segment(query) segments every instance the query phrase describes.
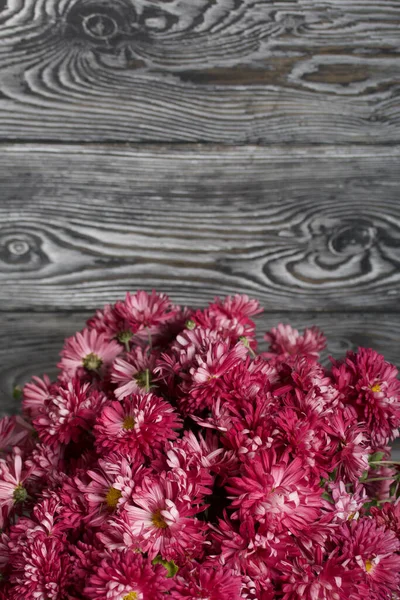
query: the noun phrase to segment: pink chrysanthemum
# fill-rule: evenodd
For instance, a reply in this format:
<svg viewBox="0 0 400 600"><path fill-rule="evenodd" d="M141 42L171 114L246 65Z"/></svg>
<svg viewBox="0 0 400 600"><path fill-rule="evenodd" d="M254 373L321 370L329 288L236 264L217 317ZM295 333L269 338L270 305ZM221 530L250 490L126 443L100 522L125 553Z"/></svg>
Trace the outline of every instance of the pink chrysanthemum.
<svg viewBox="0 0 400 600"><path fill-rule="evenodd" d="M384 526L394 532L400 541L400 497L394 502L386 502L378 508L379 507L371 507L371 513L375 520L378 526Z"/></svg>
<svg viewBox="0 0 400 600"><path fill-rule="evenodd" d="M351 403L356 409L361 421L365 421L370 432L372 444L377 447L385 445L391 439L398 436L400 424L400 382L397 377L398 371L395 366L385 361L383 356L371 349L359 348L357 353L348 351L344 362L333 361L332 374L334 379L341 394L343 403Z"/></svg>
<svg viewBox="0 0 400 600"><path fill-rule="evenodd" d="M140 554L136 554L131 551L118 552L114 551L107 554L90 577L84 591L86 598L94 600L164 600L171 586L171 581L166 578L166 570L161 564L154 565Z"/></svg>
<svg viewBox="0 0 400 600"><path fill-rule="evenodd" d="M344 482L341 480L338 482L331 482L329 486L334 504L335 521L336 520L340 522L359 517L364 504L369 500L364 487L359 483L355 484L352 492L348 491Z"/></svg>
<svg viewBox="0 0 400 600"><path fill-rule="evenodd" d="M227 342L217 342L211 343L205 353L195 355L195 364L190 369L190 379L185 386L185 394L180 403L180 408L184 411L197 413L212 406L221 391L224 387L222 377L232 369L236 367L248 354L248 348L240 341L232 347Z"/></svg>
<svg viewBox="0 0 400 600"><path fill-rule="evenodd" d="M98 451L117 451L135 456L136 454L151 457L160 450L165 442L170 439L175 439L178 435L176 430L180 428L181 422L173 407L168 403L151 393L145 395L135 394L126 398L121 402L112 402L104 408L97 421L94 429Z"/></svg>
<svg viewBox="0 0 400 600"><path fill-rule="evenodd" d="M158 478L145 477L139 490L134 492L132 499L133 505L125 506L133 534L138 536L141 550L147 552L152 559L159 553L166 560L175 560L185 556L195 556L201 553L204 542L203 532L205 525L194 516L205 508L193 505L192 495L184 478L174 479L163 474Z"/></svg>
<svg viewBox="0 0 400 600"><path fill-rule="evenodd" d="M100 459L96 470L88 470L87 474L90 479L89 483L76 479L78 488L82 491L88 506L88 510L86 520L92 527L102 523L110 514L122 508L127 502L131 496L136 484L140 480L138 462L131 466L125 458L121 455L115 455L112 462Z"/></svg>
<svg viewBox="0 0 400 600"><path fill-rule="evenodd" d="M60 384L52 390L52 394L46 401L44 408L36 417L33 422L41 440L46 444L55 446L61 443L66 444L72 441L77 442L81 434L93 426L96 415L107 399L102 393L92 389L89 383L83 383L75 377L67 383Z"/></svg>
<svg viewBox="0 0 400 600"><path fill-rule="evenodd" d="M66 340L63 350L61 352L61 360L58 365L65 375L72 377L76 374L81 375L85 373L98 373L109 367L122 350L121 346L117 341L109 339L105 334L86 328Z"/></svg>
<svg viewBox="0 0 400 600"><path fill-rule="evenodd" d="M153 370L155 366L156 358L155 354L150 354L140 347L135 347L132 351L123 358L118 358L114 361L111 372L111 381L118 384L114 392L117 399L121 399L131 394L141 393L145 393L149 392L152 386Z"/></svg>
<svg viewBox="0 0 400 600"><path fill-rule="evenodd" d="M270 530L280 531L286 529L296 535L303 527L317 518L325 504L321 496L322 490L318 485L309 485L305 477L306 472L302 460L297 456L291 463L281 462L275 462L273 454L267 451L262 451L256 455L253 461L244 464L240 476L231 478L228 483L227 489L232 499L232 507L237 509L236 518L243 518L250 515L260 522L265 524Z"/></svg>
<svg viewBox="0 0 400 600"><path fill-rule="evenodd" d="M354 569L353 576L356 582L367 585L374 600L386 600L400 591L400 542L393 531L377 524L373 518L361 518L363 519L349 521L344 524L338 533L338 541L341 548L342 556L348 567Z"/></svg>
<svg viewBox="0 0 400 600"><path fill-rule="evenodd" d="M215 566L207 565L190 565L178 573L174 580L174 586L171 592L171 596L176 600L192 600L196 599L219 600L240 600L242 597L240 593L242 586L242 579L232 569L220 566L217 562Z"/></svg>
<svg viewBox="0 0 400 600"><path fill-rule="evenodd" d="M329 423L325 425L325 430L337 443L335 455L332 464L332 470L337 467L337 476L351 482L356 482L369 467L368 461L370 450L365 427L354 420L345 420L345 415L338 410L334 415L330 416Z"/></svg>
<svg viewBox="0 0 400 600"><path fill-rule="evenodd" d="M17 503L22 503L28 498L28 492L25 486L25 482L31 474L30 470L23 469L23 464L21 456L18 453L13 456L9 456L6 460L0 458L0 507L4 512L4 508L8 513Z"/></svg>
<svg viewBox="0 0 400 600"><path fill-rule="evenodd" d="M139 334L147 335L148 333L152 335L159 333L160 327L174 317L178 311L178 307L174 306L166 294L157 294L154 289L151 294L141 290L133 294L127 293L124 302L120 302L115 305L116 312L120 317L125 319L135 331Z"/></svg>
<svg viewBox="0 0 400 600"><path fill-rule="evenodd" d="M43 599L62 600L67 597L67 593L71 564L70 557L66 551L66 543L55 537L43 535L44 536L36 536L31 540L27 539L24 545L19 546L19 552L12 556L10 580L13 586L8 600L34 600Z"/></svg>
<svg viewBox="0 0 400 600"><path fill-rule="evenodd" d="M20 416L7 416L0 419L0 452L7 451L8 447L24 445L28 440L32 433L33 429L30 423L26 421Z"/></svg>
<svg viewBox="0 0 400 600"><path fill-rule="evenodd" d="M107 338L115 338L128 349L130 348L130 343L137 330L137 327L132 327L128 320L117 311L116 307L119 303L117 301L116 305L106 304L103 309L97 310L94 316L89 319L86 324L89 329L95 330L99 333L105 334Z"/></svg>
<svg viewBox="0 0 400 600"><path fill-rule="evenodd" d="M280 323L264 335L264 339L270 343L270 351L262 355L269 358L279 357L280 360L291 360L297 356L304 356L315 362L318 360L320 351L324 349L326 345L326 337L315 327L305 329L303 335L289 325Z"/></svg>
<svg viewBox="0 0 400 600"><path fill-rule="evenodd" d="M282 579L283 583L282 588L283 593L282 600L348 600L350 591L352 586L349 582L350 575L346 568L339 563L337 559L328 557L318 548L314 548L310 557L303 556L295 557L290 561L282 560Z"/></svg>
<svg viewBox="0 0 400 600"><path fill-rule="evenodd" d="M22 403L24 411L33 419L42 412L46 401L51 397L52 393L57 388L56 384L52 384L48 376L44 374L43 379L35 376L32 378L32 382L26 384L23 388L23 398Z"/></svg>

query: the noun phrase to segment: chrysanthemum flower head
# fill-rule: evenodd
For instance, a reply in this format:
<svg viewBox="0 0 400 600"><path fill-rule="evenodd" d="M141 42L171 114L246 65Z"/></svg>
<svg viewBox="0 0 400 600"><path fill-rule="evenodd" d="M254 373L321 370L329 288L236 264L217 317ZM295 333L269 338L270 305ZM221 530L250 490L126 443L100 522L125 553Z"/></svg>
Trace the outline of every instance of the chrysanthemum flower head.
<svg viewBox="0 0 400 600"><path fill-rule="evenodd" d="M371 349L359 348L357 354L348 350L345 361L333 361L332 374L342 398L343 403L348 403L354 406L361 420L365 421L369 429L372 446L377 447L384 445L399 434L398 429L400 425L400 381L397 377L398 371L396 367L386 361L383 356Z"/></svg>
<svg viewBox="0 0 400 600"><path fill-rule="evenodd" d="M156 453L160 451L163 445L167 440L176 439L181 422L175 410L170 404L151 393L144 394L133 394L120 402L112 402L105 406L97 420L94 430L98 451L108 452L116 451L134 456L138 454L147 457L154 457Z"/></svg>
<svg viewBox="0 0 400 600"><path fill-rule="evenodd" d="M286 460L276 461L275 455L267 450L257 454L253 460L244 463L239 476L230 478L227 489L232 499L232 507L236 509L235 518L241 518L250 515L259 522L267 524L270 530L279 531L286 529L295 534L303 527L317 518L324 506L321 487L307 483L307 472L301 459L297 456L291 463Z"/></svg>
<svg viewBox="0 0 400 600"><path fill-rule="evenodd" d="M66 376L73 377L76 373L80 376L103 373L105 369L111 365L114 360L122 351L121 345L115 340L111 339L102 333L98 333L96 330L86 328L66 340L63 350L61 352L61 361L57 364Z"/></svg>
<svg viewBox="0 0 400 600"><path fill-rule="evenodd" d="M160 564L154 565L140 554L129 551L112 551L106 555L96 567L85 588L85 597L94 600L165 600L167 593L171 586L171 581L166 578L166 569Z"/></svg>
<svg viewBox="0 0 400 600"><path fill-rule="evenodd" d="M92 389L89 383L82 383L80 379L75 377L66 383L61 383L52 389L52 393L46 401L42 411L37 415L33 422L41 440L46 444L53 446L60 444L67 444L72 440L77 443L81 434L93 426L96 415L107 399L102 393Z"/></svg>
<svg viewBox="0 0 400 600"><path fill-rule="evenodd" d="M196 515L206 508L196 505L197 498L193 499L185 477L177 477L163 473L158 477L144 477L140 487L132 496L132 503L126 507L132 533L138 536L141 550L147 552L152 559L159 553L166 560L175 560L185 556L198 556L202 551L204 540L203 534L205 527L204 523L197 519Z"/></svg>
<svg viewBox="0 0 400 600"><path fill-rule="evenodd" d="M277 357L281 360L291 361L297 356L303 356L315 362L318 360L320 351L324 349L326 345L326 337L315 327L305 329L302 336L297 329L292 328L290 325L279 323L278 326L273 328L263 336L270 344L270 349L268 353L263 353L264 356L273 358Z"/></svg>
<svg viewBox="0 0 400 600"><path fill-rule="evenodd" d="M178 573L175 579L171 595L175 600L191 600L196 599L219 600L241 600L242 579L233 570L227 567L223 567L215 561L215 564L201 565L194 563Z"/></svg>
<svg viewBox="0 0 400 600"><path fill-rule="evenodd" d="M373 518L366 517L357 520L347 521L340 529L338 533L338 543L341 548L342 556L348 567L354 569L353 577L361 583L367 586L374 598L378 600L385 600L400 591L400 540L396 537L395 532L383 526L379 526Z"/></svg>
<svg viewBox="0 0 400 600"><path fill-rule="evenodd" d="M156 355L139 346L137 346L128 354L123 358L117 357L113 364L111 374L111 381L118 385L114 392L117 399L121 399L131 394L138 393L148 393L153 386L153 380L154 378L153 371L156 361Z"/></svg>

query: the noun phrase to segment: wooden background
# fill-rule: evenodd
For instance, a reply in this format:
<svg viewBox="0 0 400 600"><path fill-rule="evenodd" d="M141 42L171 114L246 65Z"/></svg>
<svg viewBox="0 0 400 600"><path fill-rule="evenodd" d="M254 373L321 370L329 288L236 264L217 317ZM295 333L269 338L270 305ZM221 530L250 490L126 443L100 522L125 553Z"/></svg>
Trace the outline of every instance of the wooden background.
<svg viewBox="0 0 400 600"><path fill-rule="evenodd" d="M139 288L163 290L175 300L196 307L220 294L247 293L262 301L267 313L258 319L261 332L281 320L301 327L317 323L329 336L328 352L337 356L358 345L374 346L400 367L400 143L400 2L394 0L0 0L0 322L0 404L3 414L18 410L11 390L37 373L55 374L54 365L64 337L79 329L95 307Z"/></svg>

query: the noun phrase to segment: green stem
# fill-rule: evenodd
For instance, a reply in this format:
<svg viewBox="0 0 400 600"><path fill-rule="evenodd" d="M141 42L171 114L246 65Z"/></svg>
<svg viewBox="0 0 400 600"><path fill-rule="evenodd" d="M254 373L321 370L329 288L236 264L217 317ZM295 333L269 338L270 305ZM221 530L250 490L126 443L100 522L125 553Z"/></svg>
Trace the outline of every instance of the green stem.
<svg viewBox="0 0 400 600"><path fill-rule="evenodd" d="M394 477L375 477L377 478L372 478L362 481L362 483L367 483L377 481L393 481L394 479Z"/></svg>
<svg viewBox="0 0 400 600"><path fill-rule="evenodd" d="M371 461L370 464L379 465L400 465L400 461Z"/></svg>
<svg viewBox="0 0 400 600"><path fill-rule="evenodd" d="M146 392L149 392L150 388L150 382L149 369L146 369L145 372L145 388Z"/></svg>

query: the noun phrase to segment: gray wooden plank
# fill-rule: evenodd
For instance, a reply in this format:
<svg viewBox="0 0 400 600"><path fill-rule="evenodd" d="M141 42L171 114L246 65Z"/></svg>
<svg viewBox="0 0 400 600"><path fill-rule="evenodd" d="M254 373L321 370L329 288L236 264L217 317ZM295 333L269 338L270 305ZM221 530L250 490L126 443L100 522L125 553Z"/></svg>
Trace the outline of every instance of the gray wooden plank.
<svg viewBox="0 0 400 600"><path fill-rule="evenodd" d="M248 293L259 299L268 310L398 310L400 287L400 210L399 195L400 173L400 147L316 147L290 148L189 146L149 147L6 145L0 149L0 179L2 194L0 209L0 310L90 309L124 294L126 289L153 288L169 293L174 301L200 305L217 295Z"/></svg>
<svg viewBox="0 0 400 600"><path fill-rule="evenodd" d="M398 93L399 81L400 6L397 0L193 0L169 0L165 2L150 0L70 0L10 0L0 3L0 139L53 140L187 141L273 143L379 143L398 142L400 129Z"/></svg>
<svg viewBox="0 0 400 600"><path fill-rule="evenodd" d="M46 373L52 378L56 376L57 371L55 367L64 338L81 329L91 313L78 311L72 313L58 312L36 313L0 313L0 327L2 334L0 341L0 415L16 413L19 409L19 402L13 399L12 391L16 385L21 385L35 375ZM263 333L280 322L289 323L300 329L316 324L324 331L328 339L328 346L322 356L322 363L329 365L328 354L338 358L343 356L348 349L355 349L359 346L372 347L385 355L386 359L400 367L400 347L398 341L400 337L400 314L386 314L378 313L364 314L344 313L339 317L335 314L324 314L312 312L302 314L296 313L278 312L259 315L256 319L261 351L266 348L266 343L262 341ZM400 460L400 443L397 443L396 455Z"/></svg>

